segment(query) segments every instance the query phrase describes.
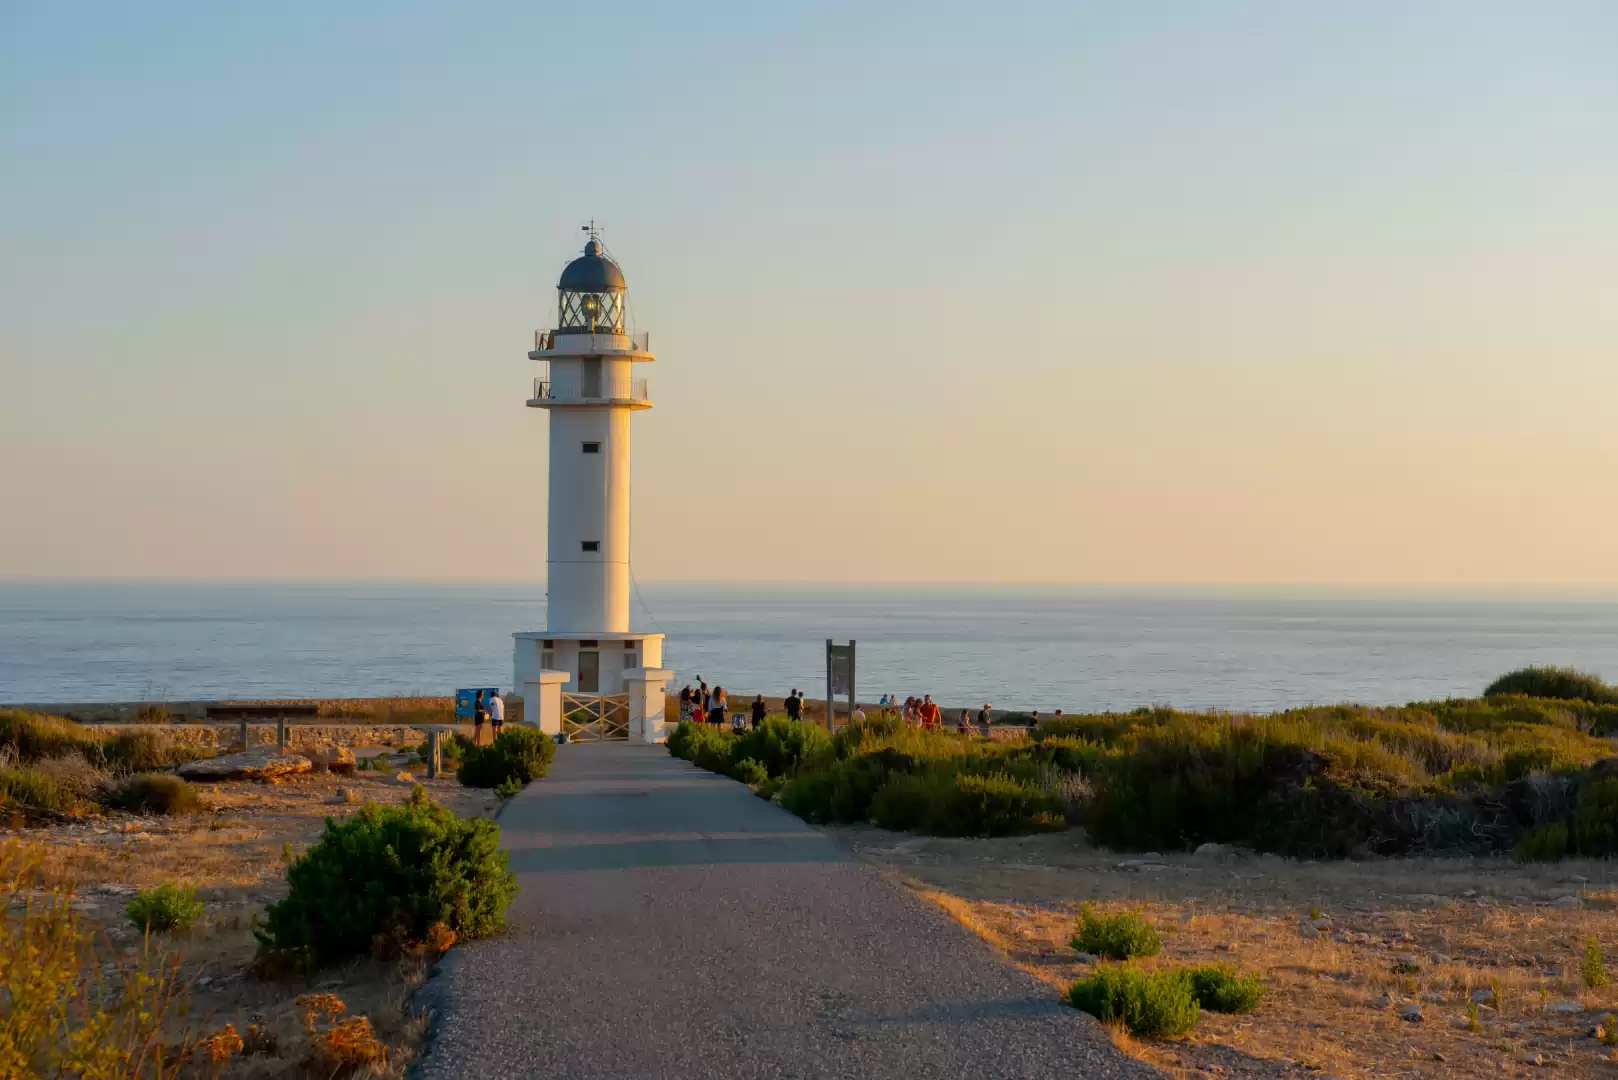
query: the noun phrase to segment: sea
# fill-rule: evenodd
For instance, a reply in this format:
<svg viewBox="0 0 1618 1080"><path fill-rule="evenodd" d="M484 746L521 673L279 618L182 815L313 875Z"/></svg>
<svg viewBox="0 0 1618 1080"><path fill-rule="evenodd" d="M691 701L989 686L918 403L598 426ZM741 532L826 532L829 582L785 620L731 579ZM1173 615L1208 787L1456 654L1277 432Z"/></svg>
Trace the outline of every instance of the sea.
<svg viewBox="0 0 1618 1080"><path fill-rule="evenodd" d="M1101 711L1163 704L1188 709L1249 711L1348 702L1391 704L1477 694L1495 675L1528 664L1561 664L1618 678L1618 592L1568 592L1163 587L650 584L637 587L631 625L666 634L665 666L677 671L675 686L700 679L743 693L825 692L825 640L856 641L858 696L929 694L947 706ZM85 583L0 581L0 702L174 701L195 699L443 695L467 686L510 686L513 631L545 628L543 584L285 583Z"/></svg>

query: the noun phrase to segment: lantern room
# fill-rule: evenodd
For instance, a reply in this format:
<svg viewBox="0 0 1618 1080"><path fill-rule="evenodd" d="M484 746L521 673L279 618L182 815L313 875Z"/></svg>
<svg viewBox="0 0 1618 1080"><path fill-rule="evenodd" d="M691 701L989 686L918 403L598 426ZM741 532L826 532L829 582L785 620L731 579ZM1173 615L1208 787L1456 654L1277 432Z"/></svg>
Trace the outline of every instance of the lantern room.
<svg viewBox="0 0 1618 1080"><path fill-rule="evenodd" d="M584 253L566 266L558 283L558 317L556 334L601 333L624 334L624 302L626 283L619 266L604 253L598 240L592 237L585 247Z"/></svg>

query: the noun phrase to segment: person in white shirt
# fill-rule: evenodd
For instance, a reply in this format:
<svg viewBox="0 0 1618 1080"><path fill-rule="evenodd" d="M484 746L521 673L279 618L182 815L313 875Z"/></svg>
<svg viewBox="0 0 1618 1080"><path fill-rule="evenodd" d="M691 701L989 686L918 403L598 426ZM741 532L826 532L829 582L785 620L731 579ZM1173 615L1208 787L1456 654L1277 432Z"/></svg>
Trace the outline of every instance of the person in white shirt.
<svg viewBox="0 0 1618 1080"><path fill-rule="evenodd" d="M491 693L486 703L487 712L496 738L501 732L505 716L504 702L497 687Z"/></svg>

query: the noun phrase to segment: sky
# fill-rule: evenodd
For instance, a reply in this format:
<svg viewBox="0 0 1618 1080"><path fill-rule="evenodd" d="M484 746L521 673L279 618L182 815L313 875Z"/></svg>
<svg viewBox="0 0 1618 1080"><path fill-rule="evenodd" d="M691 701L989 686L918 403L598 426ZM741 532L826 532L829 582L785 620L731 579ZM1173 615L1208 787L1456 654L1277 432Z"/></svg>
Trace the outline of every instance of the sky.
<svg viewBox="0 0 1618 1080"><path fill-rule="evenodd" d="M1525 585L1618 584L1618 5L1590 2L1183 3L4 4L0 25L0 578L543 579L547 418L528 408L533 330L555 324L555 281L593 216L627 276L635 329L651 333L653 409L635 416L631 543L637 580Z"/></svg>

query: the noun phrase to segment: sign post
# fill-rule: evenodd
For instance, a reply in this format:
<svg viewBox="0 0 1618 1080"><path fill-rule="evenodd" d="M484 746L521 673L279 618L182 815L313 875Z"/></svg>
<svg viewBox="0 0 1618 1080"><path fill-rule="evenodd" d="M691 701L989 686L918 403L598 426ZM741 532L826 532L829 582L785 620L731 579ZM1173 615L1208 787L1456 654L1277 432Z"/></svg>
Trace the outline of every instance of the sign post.
<svg viewBox="0 0 1618 1080"><path fill-rule="evenodd" d="M831 732L834 720L836 695L843 694L848 696L851 722L856 705L856 643L852 638L846 646L836 645L832 639L827 639L827 731Z"/></svg>

